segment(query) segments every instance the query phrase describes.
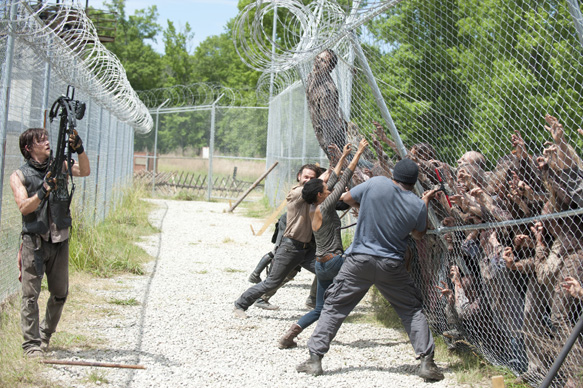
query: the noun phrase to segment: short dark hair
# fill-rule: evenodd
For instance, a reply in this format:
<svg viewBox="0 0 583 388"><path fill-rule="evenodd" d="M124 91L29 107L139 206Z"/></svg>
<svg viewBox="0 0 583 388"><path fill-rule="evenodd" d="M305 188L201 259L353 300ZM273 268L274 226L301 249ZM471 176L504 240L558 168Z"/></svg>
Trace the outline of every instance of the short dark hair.
<svg viewBox="0 0 583 388"><path fill-rule="evenodd" d="M302 192L302 199L309 204L314 204L317 200L317 194L324 192L324 182L320 179L312 179L305 183Z"/></svg>
<svg viewBox="0 0 583 388"><path fill-rule="evenodd" d="M296 175L296 180L299 181L298 177L301 175L304 169L308 169L314 171L316 175L316 177L319 177L320 176L322 172L320 168L314 164L305 164L301 166Z"/></svg>
<svg viewBox="0 0 583 388"><path fill-rule="evenodd" d="M29 128L22 133L19 138L19 144L20 150L25 159L27 160L31 158L30 150L26 149L32 147L35 141L39 142L43 137L48 137L48 132L43 128Z"/></svg>

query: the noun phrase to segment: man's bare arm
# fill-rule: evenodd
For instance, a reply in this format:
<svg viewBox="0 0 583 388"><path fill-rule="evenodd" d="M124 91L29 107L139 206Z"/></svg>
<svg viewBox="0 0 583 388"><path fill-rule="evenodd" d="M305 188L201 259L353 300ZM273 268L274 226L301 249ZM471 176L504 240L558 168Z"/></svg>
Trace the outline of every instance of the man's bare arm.
<svg viewBox="0 0 583 388"><path fill-rule="evenodd" d="M23 215L27 215L35 211L38 207L41 201L37 193L31 197L28 197L28 193L16 171L10 177L10 185L12 189L14 196L15 201L19 210Z"/></svg>
<svg viewBox="0 0 583 388"><path fill-rule="evenodd" d="M354 200L350 193L350 191L349 191L347 192L346 192L341 195L340 200L344 202L350 206L355 208L359 208L360 207L360 203L356 202L356 200Z"/></svg>

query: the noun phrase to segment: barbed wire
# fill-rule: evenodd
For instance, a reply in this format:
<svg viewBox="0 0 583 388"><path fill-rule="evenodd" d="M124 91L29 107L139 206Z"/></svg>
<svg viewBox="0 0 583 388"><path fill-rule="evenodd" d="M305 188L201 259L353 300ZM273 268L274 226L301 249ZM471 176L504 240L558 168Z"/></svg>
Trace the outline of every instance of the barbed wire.
<svg viewBox="0 0 583 388"><path fill-rule="evenodd" d="M256 96L259 103L268 103L271 96L275 96L281 94L286 89L295 83L300 81L300 77L296 69L289 69L275 74L266 72L262 73L257 82L256 91Z"/></svg>
<svg viewBox="0 0 583 388"><path fill-rule="evenodd" d="M214 83L201 83L203 82L186 85L176 85L168 87L137 91L137 94L147 107L151 109L159 106L168 99L169 101L165 104L165 108L176 107L201 106L210 105L220 97L219 105L224 106L234 106L239 105L242 101L242 97L239 91Z"/></svg>
<svg viewBox="0 0 583 388"><path fill-rule="evenodd" d="M346 57L350 52L341 49L349 46L338 42L347 39L348 35L368 21L400 2L402 0L374 1L354 1L351 9L344 10L336 1L320 0L304 5L300 0L259 0L250 4L239 13L233 26L233 42L240 57L249 67L259 71L275 73L287 70L312 59L325 48L334 47L340 57ZM272 36L273 18L275 12L277 15L276 25L280 29L274 42Z"/></svg>
<svg viewBox="0 0 583 388"><path fill-rule="evenodd" d="M153 120L146 107L140 100L128 81L125 70L116 56L105 48L100 41L95 27L77 0L64 0L57 4L39 2L35 4L22 0L0 3L0 15L5 15L0 21L0 30L5 38L9 34L27 44L36 55L50 64L53 71L66 82L73 85L98 101L105 108L109 110L120 120L129 124L138 132L147 133L153 126ZM12 8L17 13L10 17Z"/></svg>

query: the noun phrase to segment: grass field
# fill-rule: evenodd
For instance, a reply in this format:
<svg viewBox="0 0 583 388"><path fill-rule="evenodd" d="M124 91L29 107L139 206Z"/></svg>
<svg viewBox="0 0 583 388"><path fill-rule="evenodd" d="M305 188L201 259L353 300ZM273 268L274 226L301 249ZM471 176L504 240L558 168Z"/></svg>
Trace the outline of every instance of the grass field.
<svg viewBox="0 0 583 388"><path fill-rule="evenodd" d="M235 167L237 167L237 179L247 181L254 181L264 173L266 168L264 160L225 159L215 157L212 162L213 168L213 176L232 176ZM158 172L164 172L171 171L207 174L209 167L209 159L199 158L189 158L170 155L163 155L158 158Z"/></svg>

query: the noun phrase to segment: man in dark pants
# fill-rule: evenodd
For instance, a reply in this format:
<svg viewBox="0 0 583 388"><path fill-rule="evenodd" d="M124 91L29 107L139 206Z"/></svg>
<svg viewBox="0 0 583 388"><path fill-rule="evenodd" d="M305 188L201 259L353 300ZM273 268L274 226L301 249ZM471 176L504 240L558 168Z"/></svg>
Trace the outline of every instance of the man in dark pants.
<svg viewBox="0 0 583 388"><path fill-rule="evenodd" d="M321 358L328 351L331 342L346 317L361 300L373 284L390 303L398 314L408 334L415 351L421 360L420 376L429 380L440 380L445 378L433 361L434 341L422 308L421 295L404 265L404 257L410 233L415 239L419 239L425 234L427 227L427 209L429 200L433 198L437 190L426 190L421 200L412 192L418 176L418 165L410 159L404 159L395 164L392 180L383 176L374 177L350 190L341 197L343 201L352 206L360 208L357 226L352 244L346 252L347 256L343 265L333 284L327 289L325 304L316 328L308 342L310 358L295 368L300 372L316 375L322 374Z"/></svg>
<svg viewBox="0 0 583 388"><path fill-rule="evenodd" d="M264 294L275 289L280 285L291 270L300 265L315 274L315 244L312 240L311 220L309 215L310 207L302 198L301 194L304 183L319 176L320 170L318 166L308 164L301 167L297 177L299 183L291 189L286 198L287 202L287 223L283 238L273 260L272 267L266 279L245 291L235 302L234 315L239 318L246 318L246 310L258 299Z"/></svg>
<svg viewBox="0 0 583 388"><path fill-rule="evenodd" d="M42 128L31 128L22 133L19 139L20 149L26 163L13 173L9 179L16 203L22 215L22 243L19 254L19 265L21 269L22 296L21 323L24 340L22 345L25 355L31 357L41 356L48 348L51 336L56 331L68 293L69 228L71 224L69 201L58 201L51 192L54 187L52 182L46 178L50 163L51 150L46 130ZM71 135L69 146L72 152L78 153L78 162L70 166L73 176L88 176L90 172L89 160L78 135ZM50 296L47 302L45 318L39 325L39 314L38 299L41 289L42 278L46 274Z"/></svg>
<svg viewBox="0 0 583 388"><path fill-rule="evenodd" d="M275 244L273 250L263 256L249 277L249 282L256 284L261 282L260 274L272 261L283 238L287 223L287 213L284 213L277 222L276 229L271 242ZM254 304L253 306L268 310L277 310L279 307L270 303L269 300L274 296L278 289L294 279L301 269L301 267L297 266L288 274L280 286L269 292L261 296ZM311 309L315 307L317 279L314 277L309 295L306 301L306 306ZM313 302L313 306L309 305Z"/></svg>

